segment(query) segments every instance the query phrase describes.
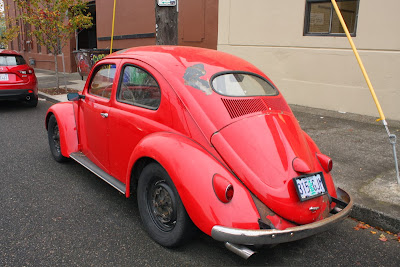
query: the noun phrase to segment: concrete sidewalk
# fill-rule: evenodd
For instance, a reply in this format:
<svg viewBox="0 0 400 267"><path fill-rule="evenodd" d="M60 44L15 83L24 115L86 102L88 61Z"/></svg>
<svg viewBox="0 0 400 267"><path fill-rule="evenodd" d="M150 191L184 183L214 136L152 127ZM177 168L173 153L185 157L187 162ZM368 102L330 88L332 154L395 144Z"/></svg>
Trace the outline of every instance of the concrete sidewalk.
<svg viewBox="0 0 400 267"><path fill-rule="evenodd" d="M389 141L388 136L381 122L375 122L376 118L354 114L290 105L304 131L308 133L316 143L322 152L333 159L334 165L332 173L336 186L340 187L351 194L355 203L351 216L369 224L395 233L400 232L400 187L397 183L392 147ZM35 69L39 84L39 88L50 88L55 87L55 79L53 71ZM68 88L82 90L85 82L77 73L66 73L65 78ZM52 95L39 92L40 97L56 102L67 101L66 94ZM400 137L400 121L388 121L390 131ZM64 88L64 75L60 73L60 87ZM399 150L400 140L397 145L398 158L400 158Z"/></svg>
<svg viewBox="0 0 400 267"><path fill-rule="evenodd" d="M35 73L38 80L38 84L39 92L40 97L47 99L52 99L56 101L61 101L59 102L67 101L67 94L48 94L39 91L42 89L55 88L56 84L55 72L49 70L35 69ZM59 72L59 86L62 92L66 85L67 89L72 89L80 91L83 90L86 81L86 77L82 78L78 73L65 73Z"/></svg>

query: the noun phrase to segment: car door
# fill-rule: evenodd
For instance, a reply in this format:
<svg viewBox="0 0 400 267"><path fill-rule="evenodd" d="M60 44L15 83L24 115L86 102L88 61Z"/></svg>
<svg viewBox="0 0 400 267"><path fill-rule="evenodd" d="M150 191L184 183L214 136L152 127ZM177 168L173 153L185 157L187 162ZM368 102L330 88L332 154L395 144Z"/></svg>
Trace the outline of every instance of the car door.
<svg viewBox="0 0 400 267"><path fill-rule="evenodd" d="M111 98L116 89L117 83L114 84L118 65L114 59L111 63L106 61L96 67L92 75L85 95L85 99L81 102L80 119L81 130L79 131L82 148L82 152L100 168L109 173L109 151L108 147L109 125L109 114Z"/></svg>
<svg viewBox="0 0 400 267"><path fill-rule="evenodd" d="M151 133L163 131L170 131L171 127L171 121L170 106L168 100L168 92L172 92L170 86L160 74L150 66L142 62L131 59L121 62L121 67L119 83L116 93L116 98L110 110L110 153L110 167L112 176L124 182L128 171L128 166L130 158L135 147L141 140Z"/></svg>

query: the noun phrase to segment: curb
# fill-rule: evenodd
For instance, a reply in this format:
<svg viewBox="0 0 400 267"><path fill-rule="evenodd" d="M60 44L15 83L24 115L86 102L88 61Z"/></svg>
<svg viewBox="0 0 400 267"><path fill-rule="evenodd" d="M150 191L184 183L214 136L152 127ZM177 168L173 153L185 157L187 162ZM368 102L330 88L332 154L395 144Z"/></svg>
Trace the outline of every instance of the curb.
<svg viewBox="0 0 400 267"><path fill-rule="evenodd" d="M38 96L42 98L47 100L48 101L55 102L59 102L59 101L53 98L49 95L39 91L38 94Z"/></svg>
<svg viewBox="0 0 400 267"><path fill-rule="evenodd" d="M42 92L39 89L38 94L38 96L41 98L45 99L50 102L55 103L59 103L60 101L52 97L52 96Z"/></svg>
<svg viewBox="0 0 400 267"><path fill-rule="evenodd" d="M354 218L375 227L379 227L385 230L385 231L389 231L395 233L400 233L400 218L396 218L383 213L364 206L359 204L355 203L351 212L350 217Z"/></svg>

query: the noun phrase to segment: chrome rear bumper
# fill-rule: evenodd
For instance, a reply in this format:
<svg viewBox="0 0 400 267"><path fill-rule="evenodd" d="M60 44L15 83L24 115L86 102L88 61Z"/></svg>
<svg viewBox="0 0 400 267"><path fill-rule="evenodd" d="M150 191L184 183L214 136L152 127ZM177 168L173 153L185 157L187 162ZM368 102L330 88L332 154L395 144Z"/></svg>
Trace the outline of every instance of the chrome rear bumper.
<svg viewBox="0 0 400 267"><path fill-rule="evenodd" d="M338 213L319 221L312 223L295 227L285 229L285 230L270 229L264 230L251 230L232 228L220 226L213 226L211 234L215 240L236 244L249 245L261 245L276 244L294 241L308 237L319 233L328 230L348 216L353 206L353 201L348 193L338 187L337 191L338 199L331 198L336 204L342 208Z"/></svg>

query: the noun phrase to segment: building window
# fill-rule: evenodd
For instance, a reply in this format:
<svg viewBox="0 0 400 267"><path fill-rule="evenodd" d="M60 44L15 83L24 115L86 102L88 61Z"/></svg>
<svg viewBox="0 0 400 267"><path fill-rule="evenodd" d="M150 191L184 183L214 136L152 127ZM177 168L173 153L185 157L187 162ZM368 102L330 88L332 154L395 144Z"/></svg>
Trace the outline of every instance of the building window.
<svg viewBox="0 0 400 267"><path fill-rule="evenodd" d="M30 52L32 51L32 40L28 40L30 39L31 25L27 23L24 23L24 38L25 43L26 47L25 45L27 51Z"/></svg>
<svg viewBox="0 0 400 267"><path fill-rule="evenodd" d="M345 33L334 8L330 0L306 0L304 35L329 36L345 36ZM337 3L340 10L351 35L356 36L356 31L358 12L359 0L337 0Z"/></svg>
<svg viewBox="0 0 400 267"><path fill-rule="evenodd" d="M37 42L36 41L37 45L37 53L41 53L42 52L41 47L41 45Z"/></svg>

